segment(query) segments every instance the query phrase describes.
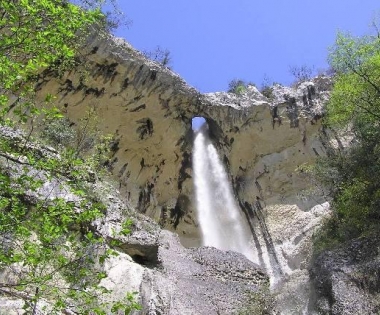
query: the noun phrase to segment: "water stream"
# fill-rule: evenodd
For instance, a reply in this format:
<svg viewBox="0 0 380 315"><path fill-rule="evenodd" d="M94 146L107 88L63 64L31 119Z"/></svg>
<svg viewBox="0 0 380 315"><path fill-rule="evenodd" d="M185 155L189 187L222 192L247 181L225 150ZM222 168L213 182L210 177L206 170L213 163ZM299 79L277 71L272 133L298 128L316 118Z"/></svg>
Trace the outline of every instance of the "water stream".
<svg viewBox="0 0 380 315"><path fill-rule="evenodd" d="M195 135L193 155L193 159L194 181L199 222L202 234L202 241L204 246L212 246L222 250L232 250L243 254L249 259L253 260L253 250L249 243L251 236L248 225L235 201L235 198L226 172L224 166L219 157L216 149L208 137L207 125L198 130Z"/></svg>

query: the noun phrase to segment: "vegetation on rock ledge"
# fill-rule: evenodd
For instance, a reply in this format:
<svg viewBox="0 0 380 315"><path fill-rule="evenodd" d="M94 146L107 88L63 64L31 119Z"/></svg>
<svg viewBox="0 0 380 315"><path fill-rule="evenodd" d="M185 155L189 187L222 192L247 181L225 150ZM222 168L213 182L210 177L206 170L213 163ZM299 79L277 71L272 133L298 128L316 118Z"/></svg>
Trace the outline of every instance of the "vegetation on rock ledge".
<svg viewBox="0 0 380 315"><path fill-rule="evenodd" d="M128 313L138 307L132 294L127 294L125 300L107 303L104 296L108 291L98 283L106 276L102 266L106 258L115 253L96 232L90 223L103 216L105 206L88 196L88 182L93 181L91 167L101 164L100 155L104 153L104 146L95 151L92 158L82 159L80 147L61 148L61 152L41 146L34 139L36 126L48 133L53 123L63 120L63 116L54 105L54 96L47 94L45 108L35 104L34 78L42 68L59 67L66 69L73 65L77 51L89 28L95 24L104 26L105 18L99 8L105 1L83 1L92 8L85 10L66 1L56 0L0 0L0 153L0 295L23 300L25 311L31 315L44 308L49 314L74 311L79 314ZM15 130L22 127L26 134Z"/></svg>
<svg viewBox="0 0 380 315"><path fill-rule="evenodd" d="M327 115L325 121L327 127L334 128L341 136L342 141L347 143L331 147L327 158L321 159L315 169L317 176L331 193L333 211L333 215L316 239L317 250L333 246L353 238L378 230L380 223L380 125L380 39L379 34L357 38L347 35L339 34L330 56L330 64L336 73L334 86L327 109Z"/></svg>

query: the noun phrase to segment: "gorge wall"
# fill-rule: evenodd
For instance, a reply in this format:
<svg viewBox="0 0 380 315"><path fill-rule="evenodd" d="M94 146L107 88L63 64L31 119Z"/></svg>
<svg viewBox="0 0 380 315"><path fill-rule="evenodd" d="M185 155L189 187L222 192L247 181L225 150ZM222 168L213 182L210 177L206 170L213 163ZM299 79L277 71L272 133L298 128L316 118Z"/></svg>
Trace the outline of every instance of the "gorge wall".
<svg viewBox="0 0 380 315"><path fill-rule="evenodd" d="M191 121L194 116L204 116L209 126L209 133L228 171L237 201L250 226L252 234L251 244L255 254L255 259L272 277L272 286L286 288L279 293L278 299L288 306L288 314L305 313L309 292L307 265L311 254L311 236L322 220L329 212L322 190L318 190L303 172L303 167L314 162L317 156L326 154L325 144L328 138L319 121L324 102L327 98L330 82L329 78L320 77L292 88L272 86L270 98L265 97L253 86L249 86L246 92L239 96L226 93L215 93L203 95L187 85L180 77L168 69L148 60L122 40L109 37L93 37L88 40L85 52L86 61L70 72L59 75L53 71L45 70L38 80L39 96L42 100L47 93L58 95L57 102L75 124L91 106L99 118L98 128L103 132L115 136L109 166L118 184L123 198L140 212L149 216L164 228L177 232L184 246L200 246L200 236L194 199L192 165L192 151L193 135Z"/></svg>

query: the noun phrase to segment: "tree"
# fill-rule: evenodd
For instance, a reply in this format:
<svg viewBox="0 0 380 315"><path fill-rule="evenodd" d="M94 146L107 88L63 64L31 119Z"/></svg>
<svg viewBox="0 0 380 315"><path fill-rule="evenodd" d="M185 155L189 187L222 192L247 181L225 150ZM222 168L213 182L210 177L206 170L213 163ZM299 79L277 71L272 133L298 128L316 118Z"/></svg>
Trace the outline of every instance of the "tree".
<svg viewBox="0 0 380 315"><path fill-rule="evenodd" d="M341 134L345 135L350 134L350 145L342 149L334 148L327 158L320 160L316 168L317 173L324 184L329 187L333 200L332 204L334 211L333 217L327 225L324 233L320 238L321 242L343 241L378 229L380 216L380 183L378 179L380 174L380 38L376 36L367 36L356 38L349 35L339 34L330 54L329 61L336 74L334 78L335 82L327 108L325 123L327 127L336 129Z"/></svg>
<svg viewBox="0 0 380 315"><path fill-rule="evenodd" d="M58 63L63 65L72 62L79 44L78 32L87 28L101 18L101 12L97 9L90 11L85 11L74 5L58 0L41 0L37 1L25 0L0 0L0 31L1 35L0 40L0 93L0 119L5 123L6 116L12 108L21 121L26 122L28 110L32 116L36 113L33 104L33 76L42 68L54 65ZM12 95L18 98L9 105L9 99ZM11 119L6 122L10 123Z"/></svg>
<svg viewBox="0 0 380 315"><path fill-rule="evenodd" d="M367 120L371 125L380 119L380 115L379 111L380 103L378 100L380 96L380 38L373 36L366 36L359 38L354 38L348 35L339 34L336 41L336 45L331 52L329 60L332 67L337 73L335 84L328 109L328 119L330 124L341 126L350 122L356 123L360 120Z"/></svg>
<svg viewBox="0 0 380 315"><path fill-rule="evenodd" d="M118 301L112 306L100 303L99 296L105 294L106 290L99 286L99 281L106 276L101 266L106 258L113 253L105 241L92 227L92 221L104 215L104 206L88 195L89 165L72 148L56 153L43 148L32 141L32 127L26 136L22 136L8 127L18 125L33 126L32 122L37 118L48 123L64 117L53 104L54 98L46 94L47 107L37 107L34 102L34 77L43 69L49 67L68 67L72 66L81 43L90 27L104 25L105 19L99 8L104 1L82 1L90 7L84 9L63 0L0 0L0 127L2 132L0 136L0 268L3 280L0 284L0 294L24 299L27 314L35 314L37 302L43 300L49 304L49 315L73 308L78 314L104 314L108 308L115 312L123 309L127 315L130 310L138 307L134 302L131 295L126 296L126 301ZM67 190L68 199L54 192L58 190Z"/></svg>
<svg viewBox="0 0 380 315"><path fill-rule="evenodd" d="M155 61L159 63L164 66L169 67L172 61L172 58L168 49L164 49L159 46L157 46L154 50L150 51L144 51L143 54L145 57Z"/></svg>
<svg viewBox="0 0 380 315"><path fill-rule="evenodd" d="M301 65L303 66L290 66L289 69L290 74L295 78L297 84L311 79L312 75L314 71L314 68L306 65Z"/></svg>

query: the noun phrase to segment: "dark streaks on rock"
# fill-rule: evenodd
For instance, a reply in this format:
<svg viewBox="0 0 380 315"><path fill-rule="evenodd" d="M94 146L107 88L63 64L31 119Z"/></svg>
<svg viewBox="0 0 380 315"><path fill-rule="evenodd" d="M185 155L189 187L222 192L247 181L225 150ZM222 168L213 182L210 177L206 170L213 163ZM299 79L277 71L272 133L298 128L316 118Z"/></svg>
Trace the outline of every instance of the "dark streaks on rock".
<svg viewBox="0 0 380 315"><path fill-rule="evenodd" d="M156 80L157 76L157 71L155 70L151 70L150 78L152 81Z"/></svg>
<svg viewBox="0 0 380 315"><path fill-rule="evenodd" d="M126 89L129 85L129 79L130 78L126 77L123 82L122 85L121 90L122 90Z"/></svg>
<svg viewBox="0 0 380 315"><path fill-rule="evenodd" d="M142 104L130 110L130 112L138 112L144 109L146 109L146 104Z"/></svg>
<svg viewBox="0 0 380 315"><path fill-rule="evenodd" d="M290 121L290 127L293 128L298 128L299 124L299 112L297 103L295 98L294 97L290 97L284 96L287 103L286 109L287 115Z"/></svg>
<svg viewBox="0 0 380 315"><path fill-rule="evenodd" d="M128 165L128 163L125 163L121 168L119 171L118 176L121 177L122 177Z"/></svg>
<svg viewBox="0 0 380 315"><path fill-rule="evenodd" d="M154 185L152 182L147 182L145 186L140 191L138 201L137 210L142 213L145 213L150 204L151 196Z"/></svg>
<svg viewBox="0 0 380 315"><path fill-rule="evenodd" d="M104 82L111 81L111 83L113 82L118 73L116 70L118 64L119 63L115 62L108 64L108 62L106 60L105 63L100 64L98 63L96 64L96 68L94 74L93 73L94 78L96 78L100 76L104 78Z"/></svg>
<svg viewBox="0 0 380 315"><path fill-rule="evenodd" d="M135 122L140 125L139 126L136 130L136 131L139 135L140 140L146 139L147 137L152 136L153 132L153 123L151 119L147 118L144 118L137 121Z"/></svg>
<svg viewBox="0 0 380 315"><path fill-rule="evenodd" d="M187 195L180 194L177 199L176 205L175 205L174 209L170 209L170 217L173 223L173 227L176 229L180 221L188 211L189 206L191 205L191 201Z"/></svg>
<svg viewBox="0 0 380 315"><path fill-rule="evenodd" d="M94 46L90 52L90 54L96 54L99 48L98 46Z"/></svg>
<svg viewBox="0 0 380 315"><path fill-rule="evenodd" d="M85 89L85 96L93 94L92 95L96 96L94 97L99 97L103 95L105 91L105 88L104 87L100 89L98 88L92 88L90 87Z"/></svg>
<svg viewBox="0 0 380 315"><path fill-rule="evenodd" d="M191 155L187 152L185 151L182 156L182 158L181 167L179 171L178 186L178 190L181 191L182 189L183 182L187 179L190 179L191 177L192 176L187 173L187 170L192 168L191 159Z"/></svg>

